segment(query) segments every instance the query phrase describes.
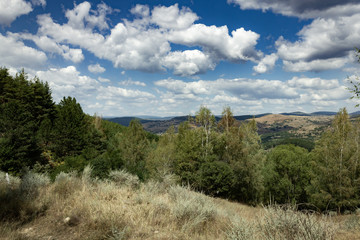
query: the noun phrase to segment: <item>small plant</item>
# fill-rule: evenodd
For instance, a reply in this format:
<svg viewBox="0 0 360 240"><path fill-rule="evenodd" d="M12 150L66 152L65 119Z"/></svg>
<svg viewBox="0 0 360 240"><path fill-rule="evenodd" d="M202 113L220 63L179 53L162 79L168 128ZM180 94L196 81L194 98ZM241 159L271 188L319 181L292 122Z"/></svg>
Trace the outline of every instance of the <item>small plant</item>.
<svg viewBox="0 0 360 240"><path fill-rule="evenodd" d="M251 224L247 222L242 219L236 219L227 230L226 233L226 239L229 240L251 240L255 239L255 227Z"/></svg>
<svg viewBox="0 0 360 240"><path fill-rule="evenodd" d="M174 186L170 188L169 193L170 198L175 202L175 206L172 209L173 214L176 218L179 226L181 226L182 231L187 232L195 231L200 232L203 230L205 225L215 219L217 215L217 208L211 199L199 193L192 192L188 189L178 186Z"/></svg>
<svg viewBox="0 0 360 240"><path fill-rule="evenodd" d="M135 188L139 187L140 183L140 181L138 177L129 173L124 170L114 170L109 173L109 178L116 184L121 186L122 185L129 186L127 187Z"/></svg>
<svg viewBox="0 0 360 240"><path fill-rule="evenodd" d="M122 240L127 239L127 231L128 231L127 227L125 227L121 230L117 229L119 228L113 227L111 229L111 233L106 236L106 239L111 240Z"/></svg>
<svg viewBox="0 0 360 240"><path fill-rule="evenodd" d="M30 199L32 199L37 196L38 192L39 189L50 184L50 178L45 174L35 173L27 170L21 180L20 187L20 191L23 197Z"/></svg>
<svg viewBox="0 0 360 240"><path fill-rule="evenodd" d="M81 189L82 185L82 184L79 178L77 177L75 172L66 173L62 172L61 172L56 176L55 181L53 186L54 188L54 192L56 193L63 198L65 198L70 195L75 191Z"/></svg>
<svg viewBox="0 0 360 240"><path fill-rule="evenodd" d="M345 228L349 230L360 229L360 216L354 214L350 214L352 215L349 215L346 219L344 223Z"/></svg>
<svg viewBox="0 0 360 240"><path fill-rule="evenodd" d="M259 224L259 227L261 231L262 239L297 240L307 239L308 240L323 240L334 239L335 231L336 230L335 225L331 223L329 218L322 216L323 217L310 213L304 213L296 211L293 207L288 207L272 206L270 207L266 207L265 210L264 222Z"/></svg>

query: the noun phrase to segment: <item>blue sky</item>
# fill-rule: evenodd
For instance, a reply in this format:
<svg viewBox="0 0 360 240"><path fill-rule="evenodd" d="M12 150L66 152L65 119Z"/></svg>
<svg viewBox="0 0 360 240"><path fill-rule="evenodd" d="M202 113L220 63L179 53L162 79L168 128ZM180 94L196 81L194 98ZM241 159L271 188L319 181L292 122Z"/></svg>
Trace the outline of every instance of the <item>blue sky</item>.
<svg viewBox="0 0 360 240"><path fill-rule="evenodd" d="M349 99L351 95L347 89L349 79L356 79L360 71L360 65L356 62L355 47L360 47L360 4L358 0L334 0L330 1L316 0L216 0L209 1L191 0L175 1L171 0L157 1L58 1L36 0L0 0L0 65L9 68L11 75L24 68L31 78L36 76L50 84L55 102L59 102L63 96L73 96L80 102L85 112L105 116L129 116L140 115L169 116L193 114L203 105L220 115L224 106L230 106L235 115L300 111L306 112L323 111L336 111L345 106L351 112L357 102Z"/></svg>

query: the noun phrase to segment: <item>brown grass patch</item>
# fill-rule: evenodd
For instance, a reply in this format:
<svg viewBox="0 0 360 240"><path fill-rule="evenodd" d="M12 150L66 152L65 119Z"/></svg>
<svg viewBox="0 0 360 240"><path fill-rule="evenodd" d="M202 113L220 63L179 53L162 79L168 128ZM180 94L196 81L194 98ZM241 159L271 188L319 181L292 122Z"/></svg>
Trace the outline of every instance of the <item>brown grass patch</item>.
<svg viewBox="0 0 360 240"><path fill-rule="evenodd" d="M91 169L86 169L83 175L79 177L74 174L60 174L52 184L44 183L38 175L29 179L40 184L28 183L30 187L36 193L19 204L17 212L22 212L23 208L34 209L28 213L23 212L23 218L3 218L0 224L0 239L57 239L61 240L78 239L211 239L284 239L286 238L275 238L284 234L282 226L296 226L300 223L308 223L308 231L316 233L320 236L330 236L331 231L337 231L334 239L346 239L341 236L353 238L360 231L357 224L357 219L333 217L324 218L316 216L311 216L296 212L285 212L290 218L283 217L283 209L265 209L261 207L252 207L220 199L215 199L193 191L188 188L175 185L170 178L161 182L150 181L146 183L138 183L134 177L123 172L118 175L117 181L106 180L102 181L90 178ZM15 190L19 191L21 183L13 184L10 189L4 181L0 181L1 196ZM325 239L323 238L300 238L295 235L294 239ZM325 229L330 234L324 235ZM25 214L31 214L31 218Z"/></svg>

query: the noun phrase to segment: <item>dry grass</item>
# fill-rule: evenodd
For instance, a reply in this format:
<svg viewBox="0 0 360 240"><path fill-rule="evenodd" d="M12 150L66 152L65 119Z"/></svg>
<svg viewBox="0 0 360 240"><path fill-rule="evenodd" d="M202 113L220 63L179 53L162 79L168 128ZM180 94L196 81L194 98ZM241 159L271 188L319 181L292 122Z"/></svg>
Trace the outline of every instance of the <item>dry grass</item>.
<svg viewBox="0 0 360 240"><path fill-rule="evenodd" d="M289 132L291 133L303 136L314 133L318 129L324 127L329 126L334 116L301 116L287 115L275 114L271 114L258 118L256 118L255 121L261 123L266 124L267 128L269 128L275 124L283 126L287 125L288 126L294 128Z"/></svg>
<svg viewBox="0 0 360 240"><path fill-rule="evenodd" d="M7 184L0 173L0 193L2 210L6 208L7 200L16 195L18 205L7 205L8 209L7 215L3 214L0 226L0 239L115 239L212 239L287 239L278 236L295 236L290 239L322 239L334 237L339 239L343 236L353 236L360 231L358 224L358 218L334 219L305 214L293 211L274 208L265 209L260 207L256 208L220 199L215 199L193 191L188 188L175 185L172 177L164 177L161 182L150 181L146 183L141 183L134 177L125 172L113 172L113 180L102 181L90 178L91 169L87 168L82 175L78 176L74 173L61 173L51 185L46 176L32 173L21 182L13 177L11 185ZM306 229L305 233L310 233L320 237L307 238L300 234L301 229ZM293 232L286 231L290 226Z"/></svg>

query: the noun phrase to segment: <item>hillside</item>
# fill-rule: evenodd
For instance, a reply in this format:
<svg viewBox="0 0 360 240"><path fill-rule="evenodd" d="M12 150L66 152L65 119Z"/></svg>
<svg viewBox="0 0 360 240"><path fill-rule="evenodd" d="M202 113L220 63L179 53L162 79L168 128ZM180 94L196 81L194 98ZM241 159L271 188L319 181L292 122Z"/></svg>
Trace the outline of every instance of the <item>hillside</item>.
<svg viewBox="0 0 360 240"><path fill-rule="evenodd" d="M238 123L254 118L255 118L258 129L258 134L261 135L262 142L265 147L274 146L283 141L290 139L301 139L310 142L310 147L303 146L310 150L312 149L313 141L319 137L330 124L335 115L331 112L318 112L309 114L298 112L293 113L271 114L267 113L253 116L252 115L234 116ZM181 117L176 117L165 120L152 120L136 118L140 121L146 131L157 134L163 134L169 127L174 126L176 130L180 123L188 120L188 116L183 116ZM118 123L122 125L127 126L133 118L129 117L122 117L118 118L111 118L107 120ZM220 121L220 117L216 117L216 121Z"/></svg>
<svg viewBox="0 0 360 240"><path fill-rule="evenodd" d="M0 215L9 219L0 223L0 239L8 240L17 239L54 239L61 240L84 239L227 239L245 239L249 240L270 239L329 239L359 239L360 229L360 216L356 215L330 216L321 216L296 212L292 208L270 207L252 207L206 196L200 193L195 192L188 188L175 185L172 176L165 176L160 182L152 181L142 183L134 176L122 171L115 171L110 174L110 180L102 181L90 178L91 169L87 167L79 178L73 174L61 173L52 184L44 174L27 173L21 181L17 178L11 177L9 186L4 180L4 173L0 172L0 189L1 197L5 200L17 195L12 201L3 201L0 207Z"/></svg>

